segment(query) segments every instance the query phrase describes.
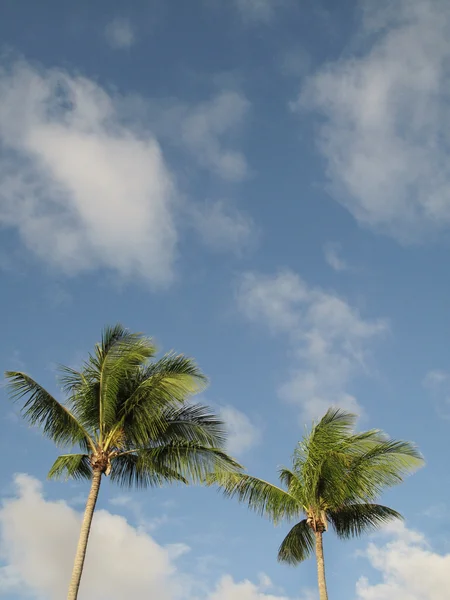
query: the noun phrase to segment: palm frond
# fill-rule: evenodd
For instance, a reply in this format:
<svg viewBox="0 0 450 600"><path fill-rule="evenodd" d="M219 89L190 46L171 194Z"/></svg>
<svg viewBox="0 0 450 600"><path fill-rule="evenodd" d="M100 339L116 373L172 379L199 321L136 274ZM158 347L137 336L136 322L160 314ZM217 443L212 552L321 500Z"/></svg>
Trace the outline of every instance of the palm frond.
<svg viewBox="0 0 450 600"><path fill-rule="evenodd" d="M148 448L138 448L118 454L113 460L113 466L110 479L120 482L123 477L127 485L131 478L139 486L138 478L146 478L149 482L144 485L157 485L150 482L164 481L199 482L204 482L211 472L228 472L243 468L222 450L187 441L175 441L167 444Z"/></svg>
<svg viewBox="0 0 450 600"><path fill-rule="evenodd" d="M124 453L113 458L111 462L111 471L110 475L111 481L125 487L135 487L139 488L156 487L160 487L167 483L174 483L178 482L186 484L189 482L176 471L166 466L155 463L152 456L137 450L134 452Z"/></svg>
<svg viewBox="0 0 450 600"><path fill-rule="evenodd" d="M414 444L408 442L389 439L382 439L373 443L358 455L354 455L343 482L351 492L355 500L371 501L379 495L384 488L393 486L403 481L404 477L412 473L424 464L424 460Z"/></svg>
<svg viewBox="0 0 450 600"><path fill-rule="evenodd" d="M345 539L361 535L385 524L394 519L403 519L402 515L396 511L388 507L376 504L363 503L365 504L354 504L327 512L327 516L333 527L339 537Z"/></svg>
<svg viewBox="0 0 450 600"><path fill-rule="evenodd" d="M117 421L117 415L119 392L124 380L148 361L155 353L155 347L151 340L139 334L132 333L125 330L119 337L109 344L105 344L106 350L101 349L98 354L101 359L99 377L99 422L101 436L105 435Z"/></svg>
<svg viewBox="0 0 450 600"><path fill-rule="evenodd" d="M70 411L34 380L29 376L21 372L8 371L4 374L8 382L7 386L11 397L15 402L26 398L21 410L23 416L33 426L39 426L45 435L51 439L59 446L72 445L78 444L81 448L86 450L95 448L94 441L84 427Z"/></svg>
<svg viewBox="0 0 450 600"><path fill-rule="evenodd" d="M348 453L343 452L343 442L352 435L356 420L356 416L340 409L330 408L318 423L313 426L310 433L301 440L294 451L293 462L294 471L298 473L303 487L307 491L311 503L320 496L324 484L323 471L323 464L328 460L328 477L334 482L339 480L339 473L348 457ZM335 460L330 461L333 455Z"/></svg>
<svg viewBox="0 0 450 600"><path fill-rule="evenodd" d="M314 547L314 535L306 520L302 520L291 528L291 529L284 539L279 548L278 555L278 561L286 563L291 565L295 565L305 560L313 553Z"/></svg>
<svg viewBox="0 0 450 600"><path fill-rule="evenodd" d="M48 474L48 479L59 479L63 478L67 479L72 478L76 480L90 480L92 476L92 471L90 463L89 456L82 454L69 454L65 455L60 455L55 461Z"/></svg>
<svg viewBox="0 0 450 600"><path fill-rule="evenodd" d="M221 489L225 496L231 498L236 497L239 501L247 504L249 508L258 514L268 517L275 522L285 518L292 518L301 514L302 506L298 500L288 492L268 482L246 474L237 472L235 473L214 473L209 476L207 480L208 485L216 485Z"/></svg>
<svg viewBox="0 0 450 600"><path fill-rule="evenodd" d="M222 447L226 440L226 435L225 424L213 413L209 407L199 404L189 404L180 408L174 407L170 407L162 413L161 418L164 428L159 437L163 443L164 442L184 440L214 447Z"/></svg>
<svg viewBox="0 0 450 600"><path fill-rule="evenodd" d="M118 412L118 417L123 428L127 433L127 438L133 443L139 446L146 446L149 440L155 440L164 433L167 423L165 414L186 401L189 397L201 391L205 387L207 380L193 360L182 355L174 355L170 354L148 366L141 371L130 395L124 399Z"/></svg>
<svg viewBox="0 0 450 600"><path fill-rule="evenodd" d="M285 485L288 490L290 486L296 478L296 476L293 471L287 468L283 467L282 466L279 470L279 476L280 482L284 485Z"/></svg>
<svg viewBox="0 0 450 600"><path fill-rule="evenodd" d="M93 432L91 436L98 442L98 434L100 418L99 413L100 404L99 400L100 390L100 384L99 377L97 372L93 372L89 364L85 363L83 368L79 371L64 365L58 365L58 380L62 388L68 399L68 405L71 411L84 426L88 430Z"/></svg>

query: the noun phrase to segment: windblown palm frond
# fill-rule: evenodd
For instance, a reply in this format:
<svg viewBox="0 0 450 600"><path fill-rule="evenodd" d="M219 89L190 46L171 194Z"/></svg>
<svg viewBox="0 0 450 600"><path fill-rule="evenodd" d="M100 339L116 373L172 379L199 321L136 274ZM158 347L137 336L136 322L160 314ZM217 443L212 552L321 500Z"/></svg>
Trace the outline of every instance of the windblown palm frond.
<svg viewBox="0 0 450 600"><path fill-rule="evenodd" d="M310 557L314 550L314 535L306 519L305 519L294 525L284 539L280 546L278 553L278 560L291 565L295 565Z"/></svg>
<svg viewBox="0 0 450 600"><path fill-rule="evenodd" d="M66 455L60 455L55 461L48 474L48 479L59 479L64 478L66 481L70 478L76 480L90 480L92 477L92 469L88 455L84 454L68 454Z"/></svg>
<svg viewBox="0 0 450 600"><path fill-rule="evenodd" d="M13 371L6 371L5 376L8 381L7 385L11 398L16 401L26 398L21 410L23 417L33 426L41 427L45 436L50 438L57 446L72 445L78 445L85 450L92 451L95 447L94 442L88 432L71 412L33 379L24 373Z"/></svg>
<svg viewBox="0 0 450 600"><path fill-rule="evenodd" d="M236 497L242 502L247 503L250 509L263 516L267 516L276 522L284 518L290 519L301 514L302 508L301 502L287 491L268 482L246 474L235 472L227 473L219 472L209 476L207 481L209 485L215 484L219 486L226 497Z"/></svg>
<svg viewBox="0 0 450 600"><path fill-rule="evenodd" d="M376 504L353 504L342 508L328 511L327 516L338 536L344 539L358 536L375 529L387 523L392 520L398 519L402 520L403 518L400 513L388 507Z"/></svg>

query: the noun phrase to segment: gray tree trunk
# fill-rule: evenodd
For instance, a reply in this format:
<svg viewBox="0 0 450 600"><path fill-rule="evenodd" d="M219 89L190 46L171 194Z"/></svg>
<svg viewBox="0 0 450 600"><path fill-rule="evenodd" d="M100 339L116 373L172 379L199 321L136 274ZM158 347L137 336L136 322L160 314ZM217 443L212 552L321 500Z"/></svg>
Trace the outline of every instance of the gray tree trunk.
<svg viewBox="0 0 450 600"><path fill-rule="evenodd" d="M317 562L318 578L319 596L320 600L328 600L328 596L326 583L325 572L324 558L323 549L323 535L321 531L315 531L316 547L316 558Z"/></svg>
<svg viewBox="0 0 450 600"><path fill-rule="evenodd" d="M87 546L94 512L99 492L101 482L102 472L98 470L94 470L90 492L87 501L83 520L79 539L68 593L67 600L77 600L80 583L85 559Z"/></svg>

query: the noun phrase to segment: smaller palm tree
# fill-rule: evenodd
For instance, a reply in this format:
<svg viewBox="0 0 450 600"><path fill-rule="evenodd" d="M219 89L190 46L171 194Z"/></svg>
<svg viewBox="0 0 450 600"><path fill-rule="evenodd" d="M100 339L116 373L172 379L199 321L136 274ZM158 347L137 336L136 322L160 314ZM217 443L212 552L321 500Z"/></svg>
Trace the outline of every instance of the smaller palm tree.
<svg viewBox="0 0 450 600"><path fill-rule="evenodd" d="M17 400L25 399L22 414L31 424L41 427L44 434L59 446L79 448L79 452L59 455L50 470L49 478L57 478L63 476L91 482L67 598L73 600L77 599L91 525L102 479L106 475L113 482L123 486L149 487L176 482L202 482L211 470L226 471L241 467L224 452L224 425L207 407L187 403L188 398L205 387L206 379L193 360L182 355L169 354L153 362L156 348L150 339L117 326L105 329L101 341L79 371L61 366L61 384L68 400L62 404L27 374L20 372L6 372L12 397Z"/></svg>
<svg viewBox="0 0 450 600"><path fill-rule="evenodd" d="M283 487L278 487L260 479L241 473L216 473L208 478L208 484L218 484L227 497L236 497L261 515L266 515L276 523L283 519L296 520L303 516L291 529L281 544L278 553L278 560L294 566L311 556L315 549L320 600L328 600L323 551L323 535L331 524L339 538L345 539L360 535L393 519L402 519L401 515L391 508L375 503L379 495L385 488L401 482L404 476L421 466L423 459L412 443L388 439L379 429L354 434L355 415L340 410L330 409L325 415L299 443L294 452L291 469L283 468L278 472Z"/></svg>

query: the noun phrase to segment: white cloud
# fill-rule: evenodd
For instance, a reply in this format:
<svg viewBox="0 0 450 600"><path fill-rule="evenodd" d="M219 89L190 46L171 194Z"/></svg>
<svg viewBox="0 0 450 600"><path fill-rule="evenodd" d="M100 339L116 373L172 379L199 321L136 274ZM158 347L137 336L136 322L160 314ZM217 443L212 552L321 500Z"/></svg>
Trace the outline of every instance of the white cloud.
<svg viewBox="0 0 450 600"><path fill-rule="evenodd" d="M247 580L237 583L229 576L224 576L218 584L216 589L209 598L209 600L287 600L287 597L283 596L275 596L270 594L266 594L264 590L267 588L266 582L264 580L258 585Z"/></svg>
<svg viewBox="0 0 450 600"><path fill-rule="evenodd" d="M110 499L110 504L114 506L121 507L129 511L137 525L139 531L150 533L169 522L169 518L167 514L163 513L162 515L153 517L148 517L141 502L133 498L133 496L128 494L121 494Z"/></svg>
<svg viewBox="0 0 450 600"><path fill-rule="evenodd" d="M331 268L338 272L348 270L348 266L345 260L340 256L341 248L340 244L334 243L327 243L324 247L324 253L325 259Z"/></svg>
<svg viewBox="0 0 450 600"><path fill-rule="evenodd" d="M275 8L280 5L280 0L235 0L235 4L243 19L250 21L263 22L267 22L271 21L275 14Z"/></svg>
<svg viewBox="0 0 450 600"><path fill-rule="evenodd" d="M228 432L227 447L231 454L240 455L244 453L259 443L261 439L261 430L251 421L247 415L232 406L228 405L220 408L220 413L224 421L227 425Z"/></svg>
<svg viewBox="0 0 450 600"><path fill-rule="evenodd" d="M0 225L15 228L26 246L40 258L66 272L73 273L103 267L114 270L123 276L139 276L155 284L166 284L171 280L177 237L173 221L174 186L157 141L148 133L137 134L120 123L113 99L93 81L58 70L40 70L25 63L17 63L10 69L0 69L0 140L4 147L0 162L2 185L0 189Z"/></svg>
<svg viewBox="0 0 450 600"><path fill-rule="evenodd" d="M104 34L107 41L111 47L119 49L129 48L134 44L136 40L133 28L129 20L125 18L115 18L106 24Z"/></svg>
<svg viewBox="0 0 450 600"><path fill-rule="evenodd" d="M6 586L20 592L27 590L49 600L58 600L65 597L81 523L81 515L62 501L51 502L43 498L40 482L28 476L20 475L16 477L17 496L5 502L0 512L1 536L1 552L7 565L6 580L0 573L0 590ZM178 589L173 578L175 569L166 550L160 546L149 536L130 526L125 519L100 509L95 516L81 589L81 593L86 600L118 600L128 596L138 599L151 596L167 600L172 599Z"/></svg>
<svg viewBox="0 0 450 600"><path fill-rule="evenodd" d="M193 225L206 245L212 249L218 251L230 251L237 255L252 247L256 241L257 236L256 227L252 219L247 215L235 208L221 201L217 201L191 207L191 217L193 221Z"/></svg>
<svg viewBox="0 0 450 600"><path fill-rule="evenodd" d="M163 104L140 97L122 97L108 93L92 80L57 69L40 69L22 61L0 70L0 142L4 149L0 156L0 227L15 228L27 249L52 266L70 275L103 267L127 278L142 278L154 285L167 285L173 278L173 268L177 253L179 213L183 211L211 249L239 253L252 246L256 238L256 229L250 217L220 202L206 204L203 210L197 205L182 202L155 135L169 144L177 144L185 158L225 179L237 182L249 174L245 155L232 147L234 137L249 108L249 102L238 92L222 91L207 101L189 105L176 101Z"/></svg>
<svg viewBox="0 0 450 600"><path fill-rule="evenodd" d="M285 271L272 276L248 274L244 277L239 290L238 300L241 308L248 318L262 322L274 332L287 335L295 358L303 366L293 368L286 382L279 390L280 397L300 406L304 417L315 418L323 414L331 404L361 413L355 397L348 393L347 388L353 377L368 371L366 360L369 346L373 339L386 332L388 328L385 319L366 320L344 300L335 295L310 286L292 271Z"/></svg>
<svg viewBox="0 0 450 600"><path fill-rule="evenodd" d="M145 100L139 96L129 96L121 101L121 110L126 115L140 115L143 120L151 123L152 129L159 137L164 139L173 146L183 150L187 158L193 160L198 166L227 181L238 182L249 176L249 168L245 155L234 147L242 133L251 105L243 93L226 87L231 84L227 81L223 88L207 100L191 103L168 97L161 100Z"/></svg>
<svg viewBox="0 0 450 600"><path fill-rule="evenodd" d="M450 377L448 373L444 371L440 370L430 370L426 375L423 382L426 387L433 390L437 389L444 385L449 381Z"/></svg>
<svg viewBox="0 0 450 600"><path fill-rule="evenodd" d="M448 598L448 591L450 587L450 554L439 554L431 549L425 537L420 533L406 528L403 524L399 523L396 528L390 530L393 539L383 545L371 543L364 554L369 559L371 566L381 574L381 582L372 585L366 577L361 577L357 584L357 600L364 600L431 600L443 600Z"/></svg>
<svg viewBox="0 0 450 600"><path fill-rule="evenodd" d="M450 419L450 373L442 370L430 370L423 379L423 386L427 389L434 404L437 414L444 419Z"/></svg>
<svg viewBox="0 0 450 600"><path fill-rule="evenodd" d="M292 104L294 109L312 108L320 112L324 118L320 127L320 148L328 163L328 173L336 198L362 223L389 233L403 241L411 241L450 224L450 158L448 149L450 138L450 108L446 98L450 80L450 5L446 0L384 0L375 3L367 1L361 40L365 44L362 52L327 64L308 80L303 88L298 101Z"/></svg>
<svg viewBox="0 0 450 600"><path fill-rule="evenodd" d="M262 575L257 585L249 581L235 582L230 575L224 575L212 592L200 581L196 581L194 576L184 574L175 567L174 560L189 551L189 547L182 543L171 544L164 548L156 543L148 534L132 527L124 518L99 509L94 517L80 593L84 600L121 600L127 597L142 600L152 597L162 600L174 600L178 597L211 600L288 600L283 596L267 594L266 590L272 586L269 577ZM81 523L81 514L74 510L65 501L49 501L43 496L41 483L28 475L18 475L15 479L16 495L4 501L0 513L0 551L4 564L0 569L0 595L11 593L16 597L44 598L48 600L58 600L65 597Z"/></svg>
<svg viewBox="0 0 450 600"><path fill-rule="evenodd" d="M236 131L241 126L250 106L248 100L240 93L233 91L222 91L209 101L201 103L194 107L178 107L178 111L181 115L181 135L180 140L189 151L194 153L200 164L226 180L239 181L245 178L248 174L248 166L245 157L241 152L227 148L222 142L231 132Z"/></svg>

